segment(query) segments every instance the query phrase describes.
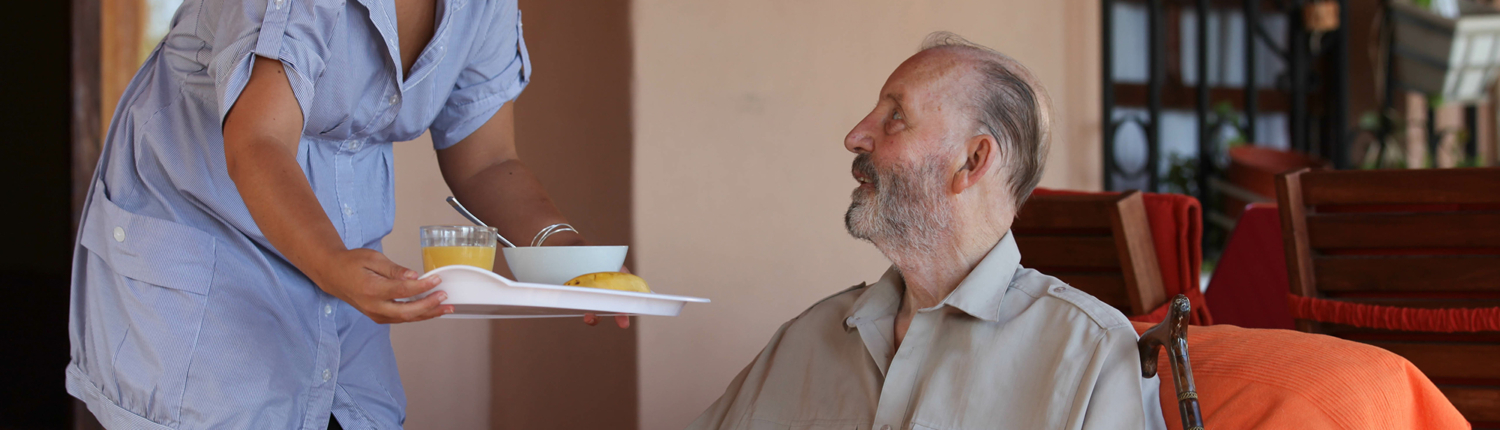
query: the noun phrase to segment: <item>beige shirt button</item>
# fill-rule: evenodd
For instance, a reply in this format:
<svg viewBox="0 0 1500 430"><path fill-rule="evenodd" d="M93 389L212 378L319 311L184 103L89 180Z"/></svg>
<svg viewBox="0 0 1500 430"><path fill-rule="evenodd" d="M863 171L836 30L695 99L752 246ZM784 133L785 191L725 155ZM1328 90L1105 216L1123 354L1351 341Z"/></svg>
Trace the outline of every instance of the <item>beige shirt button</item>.
<svg viewBox="0 0 1500 430"><path fill-rule="evenodd" d="M113 229L113 237L115 241L119 242L123 242L125 239L125 232L123 227L118 226Z"/></svg>

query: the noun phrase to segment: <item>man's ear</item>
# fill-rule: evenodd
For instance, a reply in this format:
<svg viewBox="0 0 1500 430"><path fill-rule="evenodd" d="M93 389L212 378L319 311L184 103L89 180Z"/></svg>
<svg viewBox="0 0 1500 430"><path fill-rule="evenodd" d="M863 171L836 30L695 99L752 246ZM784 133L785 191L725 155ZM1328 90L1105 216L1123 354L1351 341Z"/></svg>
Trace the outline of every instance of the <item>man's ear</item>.
<svg viewBox="0 0 1500 430"><path fill-rule="evenodd" d="M980 134L969 139L963 144L964 156L963 164L953 178L951 191L955 194L959 194L982 181L989 171L999 164L998 143L993 136L986 134Z"/></svg>

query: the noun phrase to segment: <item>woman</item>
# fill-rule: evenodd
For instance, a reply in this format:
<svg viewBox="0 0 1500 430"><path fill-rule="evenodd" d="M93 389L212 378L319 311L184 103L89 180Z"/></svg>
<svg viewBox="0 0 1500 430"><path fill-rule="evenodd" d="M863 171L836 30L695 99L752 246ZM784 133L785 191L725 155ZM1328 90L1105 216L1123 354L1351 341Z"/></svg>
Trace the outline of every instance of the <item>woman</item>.
<svg viewBox="0 0 1500 430"><path fill-rule="evenodd" d="M400 428L406 404L385 324L426 320L452 311L441 292L407 304L393 300L428 291L440 282L393 263L378 251L393 223L392 142L411 140L430 129L444 179L457 197L508 237L529 237L545 226L566 222L531 173L515 156L512 102L526 85L531 72L515 0L187 0L178 11L168 35L126 89L110 128L84 213L74 259L70 327L73 360L67 370L67 387L109 428ZM549 245L582 244L576 233L562 233L547 241Z"/></svg>

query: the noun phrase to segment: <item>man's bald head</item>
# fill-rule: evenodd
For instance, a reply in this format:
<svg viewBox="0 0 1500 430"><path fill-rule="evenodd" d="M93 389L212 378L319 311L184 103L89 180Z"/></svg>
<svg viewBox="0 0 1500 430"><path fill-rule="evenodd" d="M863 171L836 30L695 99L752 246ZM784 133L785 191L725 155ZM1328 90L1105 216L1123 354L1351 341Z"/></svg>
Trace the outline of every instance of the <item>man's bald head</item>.
<svg viewBox="0 0 1500 430"><path fill-rule="evenodd" d="M993 136L1000 144L1002 157L1006 162L1007 182L1013 198L1014 207L1017 212L1040 181L1050 146L1050 100L1044 88L1026 67L1007 55L967 40L951 32L935 32L927 37L916 57L942 52L957 54L957 60L972 63L967 67L957 67L953 69L966 71L965 81L972 115L979 132Z"/></svg>

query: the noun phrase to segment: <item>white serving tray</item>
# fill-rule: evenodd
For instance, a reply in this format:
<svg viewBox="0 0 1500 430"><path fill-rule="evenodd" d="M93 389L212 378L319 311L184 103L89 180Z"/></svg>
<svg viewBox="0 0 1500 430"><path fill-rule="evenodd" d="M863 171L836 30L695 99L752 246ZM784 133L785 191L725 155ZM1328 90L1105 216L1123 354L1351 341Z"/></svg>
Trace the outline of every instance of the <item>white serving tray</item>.
<svg viewBox="0 0 1500 430"><path fill-rule="evenodd" d="M686 303L709 303L708 299L673 295L629 292L592 288L516 282L489 271L470 266L454 265L434 269L421 277L440 276L443 282L432 290L415 298L420 298L437 291L446 291L449 297L442 303L455 306L455 312L440 318L485 319L575 317L591 312L601 316L628 314L636 315L677 316Z"/></svg>

